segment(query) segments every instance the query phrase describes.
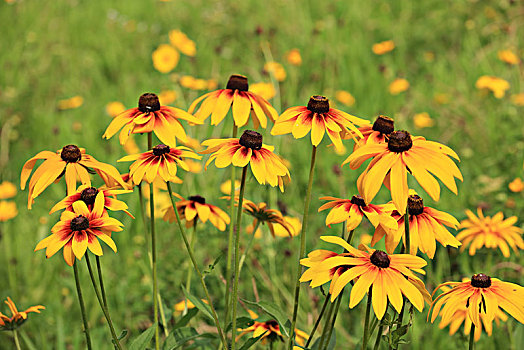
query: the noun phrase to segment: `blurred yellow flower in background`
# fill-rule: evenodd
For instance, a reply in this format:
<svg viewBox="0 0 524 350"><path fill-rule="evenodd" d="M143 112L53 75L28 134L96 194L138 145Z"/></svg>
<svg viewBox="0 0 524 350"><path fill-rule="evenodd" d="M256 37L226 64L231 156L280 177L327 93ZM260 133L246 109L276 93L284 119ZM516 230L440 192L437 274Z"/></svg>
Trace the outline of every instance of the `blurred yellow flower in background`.
<svg viewBox="0 0 524 350"><path fill-rule="evenodd" d="M185 55L193 57L196 53L196 45L192 40L188 38L186 34L179 30L171 30L169 33L169 38L172 45L181 52Z"/></svg>
<svg viewBox="0 0 524 350"><path fill-rule="evenodd" d="M297 48L293 48L287 52L285 56L287 61L291 64L296 66L300 66L302 64L302 60L300 52Z"/></svg>
<svg viewBox="0 0 524 350"><path fill-rule="evenodd" d="M274 87L271 83L267 83L261 82L259 83L255 83L250 85L250 91L262 97L267 100L271 99L272 98L276 95L276 92Z"/></svg>
<svg viewBox="0 0 524 350"><path fill-rule="evenodd" d="M176 92L172 90L162 90L158 96L159 100L161 105L167 105L172 103L176 100L177 96Z"/></svg>
<svg viewBox="0 0 524 350"><path fill-rule="evenodd" d="M487 89L492 91L495 97L499 99L504 97L505 93L510 87L509 82L503 79L493 76L481 76L477 81L475 85L477 89Z"/></svg>
<svg viewBox="0 0 524 350"><path fill-rule="evenodd" d="M348 91L340 90L336 92L335 97L337 101L345 105L346 106L351 106L355 103L355 99Z"/></svg>
<svg viewBox="0 0 524 350"><path fill-rule="evenodd" d="M434 102L440 105L448 104L450 99L450 95L446 93L435 93L433 98Z"/></svg>
<svg viewBox="0 0 524 350"><path fill-rule="evenodd" d="M165 44L161 44L152 54L153 64L155 69L162 73L167 73L174 69L178 63L180 55L176 49L169 45Z"/></svg>
<svg viewBox="0 0 524 350"><path fill-rule="evenodd" d="M64 110L77 108L83 105L84 100L83 97L79 96L74 96L74 97L67 99L65 99L58 101L58 109L60 110Z"/></svg>
<svg viewBox="0 0 524 350"><path fill-rule="evenodd" d="M112 101L114 102L109 102L106 106L106 112L109 116L114 117L126 110L125 106L121 102L117 101Z"/></svg>
<svg viewBox="0 0 524 350"><path fill-rule="evenodd" d="M510 50L500 50L502 51L498 51L498 56L499 60L511 65L516 65L520 63L520 59L515 53Z"/></svg>
<svg viewBox="0 0 524 350"><path fill-rule="evenodd" d="M129 137L125 144L123 146L125 152L130 155L133 154L139 153L140 151L140 150L135 141L134 138L130 137Z"/></svg>
<svg viewBox="0 0 524 350"><path fill-rule="evenodd" d="M377 55L382 55L391 51L395 48L395 44L393 40L388 40L386 41L385 41L373 44L372 49L373 53Z"/></svg>
<svg viewBox="0 0 524 350"><path fill-rule="evenodd" d="M210 90L215 90L218 86L218 81L215 79L208 79L207 82L207 89Z"/></svg>
<svg viewBox="0 0 524 350"><path fill-rule="evenodd" d="M401 93L404 92L409 89L410 85L410 84L406 79L400 78L396 78L389 86L389 91L392 95L396 95Z"/></svg>
<svg viewBox="0 0 524 350"><path fill-rule="evenodd" d="M511 191L516 193L521 192L524 190L524 185L523 181L519 178L515 178L512 182L510 182L508 186L510 190Z"/></svg>
<svg viewBox="0 0 524 350"><path fill-rule="evenodd" d="M220 191L225 194L230 195L231 193L231 180L227 180L220 185ZM235 180L235 194L238 195L240 191L240 182L239 180Z"/></svg>
<svg viewBox="0 0 524 350"><path fill-rule="evenodd" d="M277 81L281 82L285 80L287 75L286 76L286 72L284 68L280 63L276 62L266 62L264 66L264 71L269 74L273 75Z"/></svg>
<svg viewBox="0 0 524 350"><path fill-rule="evenodd" d="M514 105L519 106L524 106L524 93L517 93L519 94L515 94L511 95L511 101Z"/></svg>
<svg viewBox="0 0 524 350"><path fill-rule="evenodd" d="M289 231L284 228L283 226L279 225L274 225L274 230L275 236L280 237L287 237L289 238L291 233L291 237L295 237L296 236L300 233L302 226L301 221L299 218L287 216L284 216L284 222L288 224Z"/></svg>
<svg viewBox="0 0 524 350"><path fill-rule="evenodd" d="M188 167L190 172L195 173L200 173L202 170L202 166L201 162L199 162L191 160L186 160L186 163Z"/></svg>
<svg viewBox="0 0 524 350"><path fill-rule="evenodd" d="M0 199L5 199L13 197L17 194L17 190L15 185L12 183L8 181L3 181L5 182L0 183Z"/></svg>
<svg viewBox="0 0 524 350"><path fill-rule="evenodd" d="M4 222L17 216L18 214L16 203L11 201L2 201L4 200L0 201L0 222Z"/></svg>
<svg viewBox="0 0 524 350"><path fill-rule="evenodd" d="M433 126L434 125L434 121L427 112L421 112L423 113L418 113L414 115L413 119L415 127L419 129Z"/></svg>
<svg viewBox="0 0 524 350"><path fill-rule="evenodd" d="M211 86L215 84L210 83L210 81L193 77L193 76L186 75L181 77L180 76L179 83L182 87L188 88L194 90L202 90L209 89L210 85Z"/></svg>

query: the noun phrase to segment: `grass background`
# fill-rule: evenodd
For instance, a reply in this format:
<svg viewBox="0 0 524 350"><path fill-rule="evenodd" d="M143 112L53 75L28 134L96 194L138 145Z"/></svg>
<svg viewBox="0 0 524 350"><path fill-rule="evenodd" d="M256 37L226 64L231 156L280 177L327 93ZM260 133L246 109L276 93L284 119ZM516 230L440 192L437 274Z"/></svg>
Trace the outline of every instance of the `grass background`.
<svg viewBox="0 0 524 350"><path fill-rule="evenodd" d="M22 163L41 150L56 150L69 143L77 144L101 161L114 164L124 153L116 138L106 141L100 137L111 120L105 113L106 103L117 100L132 108L142 92L174 89L178 95L174 105L183 108L202 93L180 87L175 76L154 71L150 55L159 44L168 43L168 30L180 29L197 43L197 55L193 58L182 56L174 74L216 79L222 87L231 73L247 74L251 82L271 81L261 68L271 57L285 66L288 78L279 85L280 94L272 101L279 112L293 105L304 105L312 93L333 97L336 90L349 90L357 102L351 107L337 107L370 120L380 113L394 117L397 126L451 146L460 156L464 183L459 183L458 197L444 189L438 205L425 196L425 203L463 219L465 210L483 206L488 216L502 210L506 216L524 216L523 194L509 192L507 183L523 173L524 151L523 109L512 104L508 95L522 92L522 65L509 66L497 59L497 51L508 48L523 53L523 4L507 1L399 1L393 2L229 1L61 1L49 2L19 1L0 4L0 20L3 24L0 59L0 122L1 128L0 179L18 183ZM26 192L16 195L20 215L0 226L0 298L12 297L20 308L42 303L47 309L40 315L32 314L22 329L22 347L36 349L82 349L83 334L72 273L59 254L46 262L43 252L32 253L37 242L48 234L59 215L48 216L48 210L64 194L61 185L53 185L40 196L31 211L26 211ZM119 254L107 252L102 259L113 318L118 329L128 329L132 339L150 324L152 313L147 247L136 193L123 197L137 217L136 221L116 212L127 228L115 236ZM276 303L291 316L294 267L299 240L273 239L266 236L256 243L242 276L241 297L254 301L253 283L261 299ZM310 158L308 138L294 140L291 136L271 137L267 129L264 142L277 145L277 152L291 161L292 182L284 194L262 187L250 176L246 193L248 199L285 202L290 215L301 215ZM458 266L450 273L448 253L439 245L435 260L428 262L426 284L430 292L438 283L483 271L509 281L522 282L522 259L514 254L506 260L499 251L481 251L472 259L465 253L458 255ZM344 167L340 178L331 170L346 158L334 153L322 142L312 198L307 251L320 247L320 234L338 234L339 228L324 227L325 213L316 214L320 195L349 196L356 192L355 182L360 172ZM158 221L160 290L167 310L184 297L180 288L189 262L174 226ZM407 348L417 349L428 348L452 349L465 346L466 339L459 333L450 338L446 331L425 322L425 313L417 315ZM176 190L185 196L197 193L226 210L217 187L229 174L212 166L205 174L183 174L185 182ZM361 320L365 305L364 301L354 311L342 306L337 323L337 348L352 348L362 338ZM95 349L110 349L109 334L89 283L84 265L81 270ZM494 330L493 337L482 336L477 348L520 348L524 343L524 328L512 319ZM226 249L226 235L207 225L198 231L197 256L204 266ZM309 332L321 305L321 292L303 285L298 327ZM475 81L482 75L493 75L506 79L512 87L502 100L475 88ZM229 136L231 124L185 128L192 137L202 140L210 136ZM224 259L207 279L222 314L223 285L219 277L226 267ZM373 43L393 38L397 47L390 53L379 57L370 52ZM412 85L407 92L394 96L388 92L388 85L397 77L406 78ZM84 97L84 104L78 109L58 111L57 101L77 95ZM428 111L436 125L422 130L414 129L413 114ZM289 65L283 57L290 48L299 48L304 62L299 68ZM10 349L14 346L9 333L1 333L0 349ZM205 318L199 317L191 322L198 330L210 330ZM389 201L388 192L382 189L375 203ZM363 224L356 234L372 233L369 225ZM440 93L449 97L445 105L436 101ZM146 137L136 137L138 143L144 150ZM126 172L126 165L119 163L119 171ZM427 60L427 52L433 53L435 59ZM202 296L203 292L195 287L194 294Z"/></svg>

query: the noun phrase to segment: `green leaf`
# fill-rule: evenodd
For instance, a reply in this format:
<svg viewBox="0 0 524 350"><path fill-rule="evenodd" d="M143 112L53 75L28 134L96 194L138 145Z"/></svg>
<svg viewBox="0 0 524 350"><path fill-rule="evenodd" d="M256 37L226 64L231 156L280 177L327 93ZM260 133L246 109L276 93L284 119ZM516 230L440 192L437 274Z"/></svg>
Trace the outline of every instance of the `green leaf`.
<svg viewBox="0 0 524 350"><path fill-rule="evenodd" d="M172 350L177 348L181 346L187 342L195 339L201 336L193 327L181 327L183 328L176 329L167 337L165 341L163 346L163 350Z"/></svg>
<svg viewBox="0 0 524 350"><path fill-rule="evenodd" d="M192 308L194 309L189 309L187 314L185 315L175 324L173 329L177 329L183 327L185 327L189 322L199 311L199 309L197 308Z"/></svg>
<svg viewBox="0 0 524 350"><path fill-rule="evenodd" d="M157 325L153 325L142 333L136 338L133 341L129 347L129 350L145 350L146 348L149 344L154 335Z"/></svg>
<svg viewBox="0 0 524 350"><path fill-rule="evenodd" d="M189 293L183 285L182 288L184 295L185 293L186 298L187 298L201 311L207 316L211 319L214 320L211 310L210 306L205 303L199 298Z"/></svg>
<svg viewBox="0 0 524 350"><path fill-rule="evenodd" d="M258 342L267 331L263 333L263 334L256 338L251 338L246 341L239 349L240 350L246 350L248 349Z"/></svg>
<svg viewBox="0 0 524 350"><path fill-rule="evenodd" d="M129 330L125 329L124 330L123 329L121 333L117 338L118 340L122 340L128 333L128 331Z"/></svg>
<svg viewBox="0 0 524 350"><path fill-rule="evenodd" d="M238 317L237 319L236 326L239 328L246 328L254 324L254 322L251 318L247 317ZM227 332L231 330L232 325L231 321L226 328L225 332L227 333Z"/></svg>
<svg viewBox="0 0 524 350"><path fill-rule="evenodd" d="M203 271L203 275L206 275L211 273L222 257L223 255L223 253L221 253L215 260L212 264L208 265L208 267L207 269Z"/></svg>
<svg viewBox="0 0 524 350"><path fill-rule="evenodd" d="M243 299L244 302L250 305L256 306L260 308L265 312L275 319L279 324L280 330L285 337L289 337L289 331L285 325L289 320L284 314L278 306L273 303L267 302L266 301L254 302Z"/></svg>

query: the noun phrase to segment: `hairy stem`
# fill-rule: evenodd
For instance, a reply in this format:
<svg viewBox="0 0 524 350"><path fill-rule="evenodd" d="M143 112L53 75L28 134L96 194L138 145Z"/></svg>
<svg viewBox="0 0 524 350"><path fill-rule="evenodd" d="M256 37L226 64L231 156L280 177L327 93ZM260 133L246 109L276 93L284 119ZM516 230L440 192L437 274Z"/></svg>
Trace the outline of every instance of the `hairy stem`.
<svg viewBox="0 0 524 350"><path fill-rule="evenodd" d="M77 263L75 258L73 265L74 274L78 298L80 306L83 324L84 326L84 331L86 339L86 343L88 350L92 350L92 347L89 329L87 321L87 315L86 313L84 301L79 279Z"/></svg>

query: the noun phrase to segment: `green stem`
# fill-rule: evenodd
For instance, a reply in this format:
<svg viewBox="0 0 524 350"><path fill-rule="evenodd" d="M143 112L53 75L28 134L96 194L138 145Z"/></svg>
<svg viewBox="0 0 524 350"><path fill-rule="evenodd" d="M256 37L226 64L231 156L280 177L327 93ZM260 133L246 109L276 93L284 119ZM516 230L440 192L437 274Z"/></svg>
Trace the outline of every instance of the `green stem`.
<svg viewBox="0 0 524 350"><path fill-rule="evenodd" d="M14 328L13 333L14 340L16 347L17 350L21 350L20 343L19 344L18 334L16 328L15 330Z"/></svg>
<svg viewBox="0 0 524 350"><path fill-rule="evenodd" d="M294 296L294 300L293 313L291 325L289 332L290 336L288 340L287 348L291 350L293 345L293 340L294 330L296 326L298 313L300 289L300 284L301 268L300 261L304 255L306 247L306 230L308 221L309 209L313 179L317 148L313 145L312 149L310 167L308 185L304 204L304 208L302 224L302 229L300 235L300 249L297 261L297 269Z"/></svg>
<svg viewBox="0 0 524 350"><path fill-rule="evenodd" d="M86 251L85 258L86 262L93 287L97 298L101 308L103 312L109 327L113 340L113 342L117 348L117 349L122 350L121 345L117 336L111 319L108 309L104 304L99 290L96 284L95 277L90 262L88 253Z"/></svg>
<svg viewBox="0 0 524 350"><path fill-rule="evenodd" d="M409 213L407 209L404 217L405 237L405 242L406 250L407 254L411 254L410 245L410 236L409 217ZM403 303L401 311L398 318L397 323L396 329L398 329L402 326L403 320L404 310L407 303L407 301L405 297L403 297Z"/></svg>
<svg viewBox="0 0 524 350"><path fill-rule="evenodd" d="M228 348L226 339L221 326L215 309L213 305L211 297L208 290L203 276L199 268L186 234L180 219L180 215L176 209L174 211L176 216L179 229L181 235L195 270L199 278L209 304L216 327L223 345L223 349L225 350ZM167 186L173 208L176 208L176 202L173 196L170 184L171 183L167 182Z"/></svg>
<svg viewBox="0 0 524 350"><path fill-rule="evenodd" d="M380 343L382 334L383 332L383 328L384 326L380 320L380 325L377 332L377 335L373 349L376 350L380 349L379 348ZM386 308L386 314L387 312L387 306Z"/></svg>
<svg viewBox="0 0 524 350"><path fill-rule="evenodd" d="M341 303L342 297L342 295L339 295L339 296L334 309L334 313L333 318L330 325L329 330L327 334L326 343L324 349L328 349L328 348L330 341L334 328L335 323L337 318L338 311Z"/></svg>
<svg viewBox="0 0 524 350"><path fill-rule="evenodd" d="M367 344L369 336L369 324L370 312L372 301L372 288L370 287L368 292L368 296L366 310L365 316L364 331L362 346L362 349L365 350L367 349Z"/></svg>
<svg viewBox="0 0 524 350"><path fill-rule="evenodd" d="M469 350L473 350L474 348L474 341L475 325L472 323L470 331L469 344L468 348Z"/></svg>
<svg viewBox="0 0 524 350"><path fill-rule="evenodd" d="M76 257L73 265L76 287L81 311L82 319L84 327L84 331L86 339L86 343L88 350L92 349L90 334L88 325L87 320L86 311L81 288L79 279L77 263L76 262Z"/></svg>
<svg viewBox="0 0 524 350"><path fill-rule="evenodd" d="M319 315L317 318L317 319L311 332L305 345L305 348L309 348L308 347L318 327L326 309L327 305L329 301L330 295L328 292L326 295L326 297Z"/></svg>
<svg viewBox="0 0 524 350"><path fill-rule="evenodd" d="M102 296L103 302L105 308L108 308L107 304L107 300L104 286L103 279L102 271L101 267L100 260L99 256L96 256L96 262L99 279L99 282Z"/></svg>
<svg viewBox="0 0 524 350"><path fill-rule="evenodd" d="M335 304L334 303L330 303L330 304L324 325L320 340L318 349L322 349L323 348L327 333L329 329L329 322L331 319L332 314L334 307ZM329 344L329 339L328 342Z"/></svg>
<svg viewBox="0 0 524 350"><path fill-rule="evenodd" d="M157 293L158 295L157 272L156 249L155 219L154 194L154 187L152 182L150 185L150 196L149 200L150 206L150 221L151 241L152 263L153 290L154 321L155 326L155 349L159 350L160 344L159 338L158 315L158 300Z"/></svg>
<svg viewBox="0 0 524 350"><path fill-rule="evenodd" d="M247 171L247 166L245 166L242 171L241 184L238 202L237 215L235 227L235 239L234 258L235 260L234 271L233 292L231 301L232 311L232 338L231 350L235 350L236 346L236 341L234 341L236 338L236 322L238 299L238 287L240 267L240 258L239 254L240 246L240 229L243 210L243 201Z"/></svg>
<svg viewBox="0 0 524 350"><path fill-rule="evenodd" d="M190 235L189 240L190 238L190 246L192 250L193 250L196 237L196 232L198 217L194 218L193 228ZM186 282L186 289L189 293L190 292L191 284L191 279L193 270L190 265L188 268ZM184 310L183 315L187 314L188 310L188 301L186 297Z"/></svg>
<svg viewBox="0 0 524 350"><path fill-rule="evenodd" d="M240 274L244 262L247 255L253 244L255 235L258 228L260 224L260 220L256 220L256 223L253 230L253 233L247 246L245 250L240 259L239 274Z"/></svg>

